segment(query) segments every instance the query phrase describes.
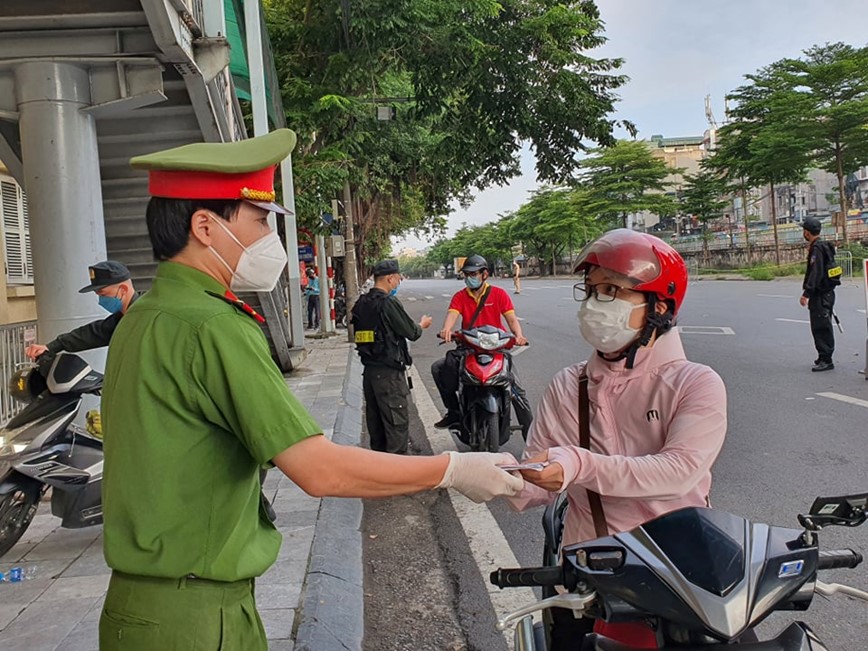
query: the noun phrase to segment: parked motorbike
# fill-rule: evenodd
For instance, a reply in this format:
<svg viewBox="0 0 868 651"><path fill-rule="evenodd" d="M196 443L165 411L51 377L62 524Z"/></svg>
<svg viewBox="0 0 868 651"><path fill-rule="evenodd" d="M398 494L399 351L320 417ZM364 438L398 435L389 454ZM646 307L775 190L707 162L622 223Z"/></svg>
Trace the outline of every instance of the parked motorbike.
<svg viewBox="0 0 868 651"><path fill-rule="evenodd" d="M52 514L62 519L61 527L80 528L102 523L101 487L103 463L103 448L101 440L73 423L82 403L83 394L100 394L104 376L92 369L85 360L75 354L61 353L56 356L42 354L35 365L15 371L10 381L10 390L16 398L29 403L26 408L10 420L0 431L0 557L10 550L26 531L36 512L41 497L48 487L52 488L51 506Z"/></svg>
<svg viewBox="0 0 868 651"><path fill-rule="evenodd" d="M595 618L594 633L588 634L577 648L586 651L633 651L640 648L656 648L671 651L708 651L738 648L744 651L829 651L814 632L802 621L792 622L773 639L761 642L749 641L749 632L774 611L807 610L815 593L827 596L840 593L868 602L868 593L852 587L818 580L819 571L855 567L862 563L862 555L851 550L820 551L817 532L827 525L858 526L868 520L868 494L816 499L807 515L798 515L802 530L752 523L739 516L709 508L689 507L661 516L630 531L564 547L558 565L533 568L499 569L491 574L490 581L501 588L524 586L549 588L563 585L569 592L552 596L503 616L496 626L503 631L514 623L516 651L545 651L545 635L540 624L534 626L532 613L554 607L572 609L577 615ZM640 647L636 637L637 626L644 632L645 641Z"/></svg>
<svg viewBox="0 0 868 651"><path fill-rule="evenodd" d="M347 317L346 302L345 289L343 284L340 284L335 291L334 303L336 327L347 328Z"/></svg>
<svg viewBox="0 0 868 651"><path fill-rule="evenodd" d="M462 361L459 374L459 407L460 419L459 426L453 431L462 442L470 446L472 450L497 452L509 439L513 429L521 429L519 425L511 428L512 385L511 381L512 359L508 352L515 344L515 336L501 329L493 326L482 326L471 329L455 331L452 338L458 345L466 348L467 352Z"/></svg>

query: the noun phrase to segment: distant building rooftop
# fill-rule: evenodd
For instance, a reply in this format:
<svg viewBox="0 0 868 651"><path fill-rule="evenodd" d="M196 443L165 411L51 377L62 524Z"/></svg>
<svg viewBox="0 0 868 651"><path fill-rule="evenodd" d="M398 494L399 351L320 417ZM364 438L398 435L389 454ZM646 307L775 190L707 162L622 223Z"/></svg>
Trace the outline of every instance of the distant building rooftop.
<svg viewBox="0 0 868 651"><path fill-rule="evenodd" d="M650 142L656 143L658 148L669 147L694 145L698 146L704 144L704 136L691 136L666 138L661 135L651 135Z"/></svg>

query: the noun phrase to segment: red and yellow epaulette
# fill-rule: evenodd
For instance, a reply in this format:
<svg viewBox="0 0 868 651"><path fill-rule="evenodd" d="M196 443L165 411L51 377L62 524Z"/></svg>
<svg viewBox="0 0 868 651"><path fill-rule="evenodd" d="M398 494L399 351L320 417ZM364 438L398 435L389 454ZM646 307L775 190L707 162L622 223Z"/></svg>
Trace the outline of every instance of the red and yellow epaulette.
<svg viewBox="0 0 868 651"><path fill-rule="evenodd" d="M207 293L212 296L224 301L252 318L260 324L265 323L265 318L257 312L249 305L238 297L232 292L230 290L226 290L224 294L218 294L218 293L206 290Z"/></svg>

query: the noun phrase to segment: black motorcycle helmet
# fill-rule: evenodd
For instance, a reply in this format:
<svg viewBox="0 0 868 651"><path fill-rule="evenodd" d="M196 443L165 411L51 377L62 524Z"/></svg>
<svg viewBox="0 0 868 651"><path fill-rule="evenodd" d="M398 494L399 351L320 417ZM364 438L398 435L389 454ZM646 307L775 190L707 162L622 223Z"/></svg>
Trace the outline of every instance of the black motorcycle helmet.
<svg viewBox="0 0 868 651"><path fill-rule="evenodd" d="M482 256L474 254L466 258L466 259L460 270L462 273L471 272L476 272L484 269L486 271L490 274L490 268L486 260Z"/></svg>
<svg viewBox="0 0 868 651"><path fill-rule="evenodd" d="M8 389L11 396L15 399L23 403L27 404L31 402L47 389L47 385L45 379L36 367L32 366L19 369L11 375L8 384Z"/></svg>

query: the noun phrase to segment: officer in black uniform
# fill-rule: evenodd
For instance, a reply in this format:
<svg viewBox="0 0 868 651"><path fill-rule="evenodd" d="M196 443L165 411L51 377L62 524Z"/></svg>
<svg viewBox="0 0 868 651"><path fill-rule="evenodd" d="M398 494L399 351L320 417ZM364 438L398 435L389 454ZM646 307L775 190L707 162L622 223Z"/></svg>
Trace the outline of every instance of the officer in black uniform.
<svg viewBox="0 0 868 651"><path fill-rule="evenodd" d="M364 367L363 384L365 400L366 421L372 450L403 454L407 452L409 432L409 390L406 369L412 362L406 340L419 340L423 330L431 326L432 318L424 314L418 325L411 319L395 296L401 281L400 269L396 260L387 259L377 263L373 268L374 286L359 298L353 308L351 321L355 331L355 343Z"/></svg>
<svg viewBox="0 0 868 651"><path fill-rule="evenodd" d="M25 349L25 354L32 360L47 352L53 355L61 351L78 352L108 346L112 336L120 320L137 297L131 278L130 270L122 263L106 259L89 267L90 284L80 289L79 293L96 292L101 307L110 313L105 319L97 320L60 335L46 345L32 344Z"/></svg>
<svg viewBox="0 0 868 651"><path fill-rule="evenodd" d="M835 289L841 282L842 270L835 260L835 244L820 239L821 224L817 219L808 217L802 222L804 239L809 243L807 267L803 283L803 293L800 299L800 304L809 308L811 330L818 356L812 368L813 372L833 370L834 336L832 318L835 299Z"/></svg>

